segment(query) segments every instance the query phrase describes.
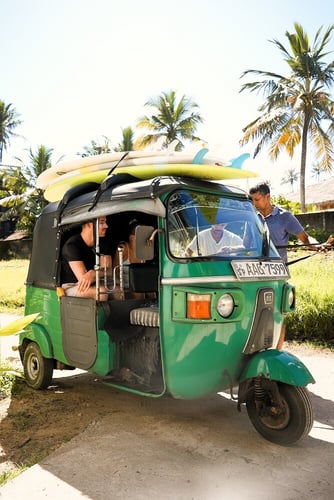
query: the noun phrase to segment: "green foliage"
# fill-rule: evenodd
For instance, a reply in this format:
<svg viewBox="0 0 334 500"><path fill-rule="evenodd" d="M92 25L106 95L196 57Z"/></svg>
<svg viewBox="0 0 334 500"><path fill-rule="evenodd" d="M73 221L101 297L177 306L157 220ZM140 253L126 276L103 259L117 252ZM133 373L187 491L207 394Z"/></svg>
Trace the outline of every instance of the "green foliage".
<svg viewBox="0 0 334 500"><path fill-rule="evenodd" d="M14 370L12 366L8 363L2 363L0 366L0 397L7 397L13 392L16 383L17 377L22 377L22 373L18 370Z"/></svg>
<svg viewBox="0 0 334 500"><path fill-rule="evenodd" d="M329 235L326 231L321 228L316 228L310 229L308 225L305 226L305 231L313 238L314 238L320 243L322 243L326 241L329 236Z"/></svg>
<svg viewBox="0 0 334 500"><path fill-rule="evenodd" d="M301 213L300 204L301 203L289 201L288 199L287 199L282 195L278 195L276 196L272 196L271 199L272 203L281 207L295 214Z"/></svg>
<svg viewBox="0 0 334 500"><path fill-rule="evenodd" d="M41 144L35 153L30 148L29 153L30 163L25 165L23 161L18 158L16 159L21 163L21 167L13 167L7 168L1 179L1 189L7 199L0 200L0 204L7 209L1 216L1 221L8 220L16 222L17 229L24 230L31 237L36 219L46 204L42 190L36 188L36 181L38 176L45 170L51 166L51 160L52 150Z"/></svg>
<svg viewBox="0 0 334 500"><path fill-rule="evenodd" d="M130 126L123 129L122 130L122 140L114 149L116 152L131 151L134 149L134 132Z"/></svg>
<svg viewBox="0 0 334 500"><path fill-rule="evenodd" d="M26 279L29 261L27 260L21 260L17 260L5 261L1 260L0 273L0 310L4 312L20 314L23 313L25 297L25 286L24 284Z"/></svg>
<svg viewBox="0 0 334 500"><path fill-rule="evenodd" d="M20 116L16 111L12 104L4 104L6 103L0 99L0 163L2 163L2 156L3 150L6 150L10 143L10 139L18 135L14 132L15 128L19 126L22 122L19 117Z"/></svg>
<svg viewBox="0 0 334 500"><path fill-rule="evenodd" d="M106 136L102 136L96 140L91 140L91 144L88 146L84 146L83 148L83 152L79 152L80 156L85 157L93 155L97 155L105 153L109 153L113 151L112 146L111 140L107 137Z"/></svg>
<svg viewBox="0 0 334 500"><path fill-rule="evenodd" d="M334 258L333 251L331 251L325 255L320 254L290 266L291 282L295 284L297 295L296 308L295 312L288 314L286 319L287 331L287 340L307 341L317 344L333 348L334 344L334 280L326 278L334 276Z"/></svg>
<svg viewBox="0 0 334 500"><path fill-rule="evenodd" d="M176 91L172 90L169 92L163 92L159 95L151 98L144 104L152 110L152 115L145 115L137 119L137 128L146 129L147 133L142 137L138 139L137 144L139 148L154 144L163 139L163 146L166 147L176 141L177 143L175 150L180 151L184 148L183 140L187 140L196 141L200 139L194 135L198 125L204 121L198 110L199 106L189 98L184 95L178 100L176 95Z"/></svg>

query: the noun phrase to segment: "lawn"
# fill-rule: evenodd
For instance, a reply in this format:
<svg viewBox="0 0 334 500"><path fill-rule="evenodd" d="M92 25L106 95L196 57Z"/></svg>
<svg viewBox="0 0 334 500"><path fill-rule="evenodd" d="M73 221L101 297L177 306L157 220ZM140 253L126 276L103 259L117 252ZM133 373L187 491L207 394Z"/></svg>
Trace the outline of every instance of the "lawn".
<svg viewBox="0 0 334 500"><path fill-rule="evenodd" d="M8 261L2 260L0 264L0 311L7 313L24 314L25 287L25 282L27 275L29 260L12 260Z"/></svg>

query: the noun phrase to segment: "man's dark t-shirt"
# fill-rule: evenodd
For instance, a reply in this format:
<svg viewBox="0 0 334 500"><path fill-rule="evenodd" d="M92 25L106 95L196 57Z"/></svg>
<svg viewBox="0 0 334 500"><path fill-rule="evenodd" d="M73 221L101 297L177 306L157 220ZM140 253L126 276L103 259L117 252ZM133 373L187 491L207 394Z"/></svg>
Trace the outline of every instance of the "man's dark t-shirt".
<svg viewBox="0 0 334 500"><path fill-rule="evenodd" d="M62 283L75 283L78 281L76 277L72 271L70 267L69 262L74 261L83 261L86 267L87 271L94 269L95 261L95 256L93 248L87 246L79 233L70 237L65 243L62 250L62 255L61 259L62 263L61 280Z"/></svg>

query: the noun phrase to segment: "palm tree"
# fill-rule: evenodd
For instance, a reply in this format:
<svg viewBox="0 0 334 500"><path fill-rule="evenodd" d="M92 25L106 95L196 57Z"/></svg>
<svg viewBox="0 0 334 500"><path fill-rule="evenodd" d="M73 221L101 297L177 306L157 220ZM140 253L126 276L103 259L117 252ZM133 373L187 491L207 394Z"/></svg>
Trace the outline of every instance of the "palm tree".
<svg viewBox="0 0 334 500"><path fill-rule="evenodd" d="M30 147L29 152L29 162L27 165L19 158L15 158L21 163L22 167L13 167L9 168L3 178L3 185L9 195L0 201L0 205L6 208L6 212L2 215L1 220L13 220L17 221L16 228L24 230L29 234L32 234L33 229L36 219L44 207L47 203L44 198L42 189L36 189L36 181L38 176L45 170L51 166L51 158L53 150L41 144L34 153Z"/></svg>
<svg viewBox="0 0 334 500"><path fill-rule="evenodd" d="M311 169L312 175L312 177L315 177L318 183L320 180L321 173L322 173L325 171L323 167L317 162L312 165L312 171Z"/></svg>
<svg viewBox="0 0 334 500"><path fill-rule="evenodd" d="M14 129L22 123L20 119L18 114L11 104L6 105L1 99L0 101L0 165L2 162L3 149L5 151L10 144L10 138L14 137L19 135L14 133Z"/></svg>
<svg viewBox="0 0 334 500"><path fill-rule="evenodd" d="M179 140L175 150L182 150L184 146L182 140L201 140L193 134L195 134L198 124L204 122L198 111L199 106L189 98L184 95L177 101L176 92L172 90L169 92L164 92L160 95L151 98L144 104L155 110L151 116L145 115L139 118L136 127L146 129L150 132L138 140L138 147L144 147L156 143L160 138L164 138L163 147L167 148L174 140Z"/></svg>
<svg viewBox="0 0 334 500"><path fill-rule="evenodd" d="M290 168L292 169L289 169L285 172L286 176L287 177L283 177L281 181L281 184L290 184L291 190L292 193L293 191L293 187L294 183L298 180L299 176L299 173L294 168Z"/></svg>
<svg viewBox="0 0 334 500"><path fill-rule="evenodd" d="M329 54L325 50L330 38L334 25L330 25L321 39L321 28L317 31L312 47L307 36L300 24L294 23L295 33L285 33L290 45L291 54L277 39L271 41L281 52L291 72L287 77L276 73L259 70L247 70L242 75L254 74L262 76L263 80L244 84L240 91L262 91L266 99L259 109L262 114L243 129L244 135L240 142L243 146L251 140L259 140L255 149L254 157L260 152L264 145L269 145L269 155L272 160L276 160L281 151L285 150L292 159L296 147L301 144L300 177L301 210L305 213L305 174L308 145L309 139L321 166L327 171L331 170L334 159L333 141L334 133L334 103L330 97L329 90L333 83L334 73L334 61L326 64L323 59ZM326 131L322 126L323 122L327 127Z"/></svg>
<svg viewBox="0 0 334 500"><path fill-rule="evenodd" d="M123 129L122 130L122 141L113 149L117 152L133 151L134 149L134 132L133 130L130 126Z"/></svg>
<svg viewBox="0 0 334 500"><path fill-rule="evenodd" d="M97 140L91 140L91 144L89 146L85 146L83 147L83 151L82 153L78 153L80 156L85 157L93 155L97 155L110 152L113 151L111 140L107 137L106 136L102 136L101 138L96 141Z"/></svg>

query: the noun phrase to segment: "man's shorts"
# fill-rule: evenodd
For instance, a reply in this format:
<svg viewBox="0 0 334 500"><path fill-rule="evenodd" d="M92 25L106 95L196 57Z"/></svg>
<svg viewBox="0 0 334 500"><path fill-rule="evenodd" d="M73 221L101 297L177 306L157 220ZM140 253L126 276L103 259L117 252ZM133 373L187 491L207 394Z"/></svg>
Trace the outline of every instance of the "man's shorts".
<svg viewBox="0 0 334 500"><path fill-rule="evenodd" d="M64 291L66 296L77 296L78 288L78 287L77 283L66 283L62 285L62 287Z"/></svg>

